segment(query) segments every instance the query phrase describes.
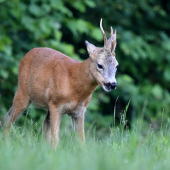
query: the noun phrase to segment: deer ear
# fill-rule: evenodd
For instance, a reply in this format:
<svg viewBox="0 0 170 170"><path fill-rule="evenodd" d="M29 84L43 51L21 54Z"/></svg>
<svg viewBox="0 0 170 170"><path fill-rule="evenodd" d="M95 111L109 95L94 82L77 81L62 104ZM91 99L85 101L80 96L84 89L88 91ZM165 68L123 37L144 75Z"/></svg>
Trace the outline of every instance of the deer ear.
<svg viewBox="0 0 170 170"><path fill-rule="evenodd" d="M96 51L96 47L92 44L87 41L85 41L85 42L87 49L88 53L90 54L95 52Z"/></svg>

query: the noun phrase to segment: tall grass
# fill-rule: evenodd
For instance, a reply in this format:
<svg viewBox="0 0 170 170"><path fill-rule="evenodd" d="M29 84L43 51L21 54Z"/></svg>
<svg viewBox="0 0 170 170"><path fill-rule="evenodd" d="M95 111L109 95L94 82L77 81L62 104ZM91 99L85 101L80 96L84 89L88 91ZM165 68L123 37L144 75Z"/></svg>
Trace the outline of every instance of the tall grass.
<svg viewBox="0 0 170 170"><path fill-rule="evenodd" d="M110 127L110 131L109 135L105 135L101 140L95 134L87 135L86 142L86 146L82 146L76 141L74 133L68 133L63 127L60 137L60 142L56 151L52 150L49 144L45 142L42 135L38 133L39 127L31 121L29 126L24 126L21 128L16 125L12 127L9 139L4 143L2 139L2 129L0 133L0 170L49 170L98 170L109 170L120 169L131 170L135 169L140 170L162 169L160 170L170 169L170 140L169 121L166 122L164 127L162 122L160 130L155 130L152 126L152 124L148 126L140 119L136 122L132 124L132 130L125 130L123 122L125 118L123 116L121 125L118 127Z"/></svg>

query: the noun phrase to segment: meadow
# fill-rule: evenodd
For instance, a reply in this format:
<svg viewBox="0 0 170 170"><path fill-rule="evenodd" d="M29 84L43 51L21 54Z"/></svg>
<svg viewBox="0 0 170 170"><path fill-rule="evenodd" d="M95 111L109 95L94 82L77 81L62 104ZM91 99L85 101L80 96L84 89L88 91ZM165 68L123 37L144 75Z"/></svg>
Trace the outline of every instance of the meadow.
<svg viewBox="0 0 170 170"><path fill-rule="evenodd" d="M160 128L156 128L156 124L146 124L140 118L137 121L133 123L130 130L126 129L123 123L116 127L108 127L109 133L100 138L98 136L99 131L94 128L86 129L86 146L82 145L77 141L74 133L72 130L68 130L67 126L61 124L60 143L56 150L53 150L48 143L44 140L42 135L38 132L40 127L37 123L29 120L25 121L24 125L18 127L17 123L12 126L11 132L8 140L4 144L3 139L3 130L1 127L0 138L0 170L21 170L39 169L44 170L51 169L64 170L68 169L73 170L108 170L119 169L134 170L132 169L144 170L159 169L164 170L170 168L170 141L169 120L166 122L162 122Z"/></svg>

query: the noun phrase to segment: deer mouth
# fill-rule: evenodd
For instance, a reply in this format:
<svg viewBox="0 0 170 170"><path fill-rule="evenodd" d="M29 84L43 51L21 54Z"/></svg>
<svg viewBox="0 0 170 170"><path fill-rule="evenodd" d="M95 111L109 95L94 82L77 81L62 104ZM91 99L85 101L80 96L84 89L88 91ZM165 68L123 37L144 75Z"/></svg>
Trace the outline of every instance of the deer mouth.
<svg viewBox="0 0 170 170"><path fill-rule="evenodd" d="M104 83L103 88L105 91L111 91L111 89L116 89L117 85L117 83L116 82L112 83L108 82L110 83Z"/></svg>
<svg viewBox="0 0 170 170"><path fill-rule="evenodd" d="M110 84L106 83L104 83L103 88L105 91L110 92L112 88Z"/></svg>

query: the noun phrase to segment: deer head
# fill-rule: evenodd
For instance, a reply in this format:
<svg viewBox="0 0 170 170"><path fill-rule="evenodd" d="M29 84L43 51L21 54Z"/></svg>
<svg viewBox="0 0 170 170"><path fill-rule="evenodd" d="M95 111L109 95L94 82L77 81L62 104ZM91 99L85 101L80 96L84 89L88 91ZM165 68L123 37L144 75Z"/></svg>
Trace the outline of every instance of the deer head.
<svg viewBox="0 0 170 170"><path fill-rule="evenodd" d="M116 29L114 34L113 35L113 30L111 26L111 35L109 39L108 40L102 26L102 20L101 18L100 24L100 28L104 38L104 47L102 48L97 47L87 41L85 41L90 58L90 71L92 75L99 85L101 85L105 91L111 91L111 89L115 89L117 85L116 79L115 76L118 64L118 63L115 57L115 50L117 41L116 38Z"/></svg>

